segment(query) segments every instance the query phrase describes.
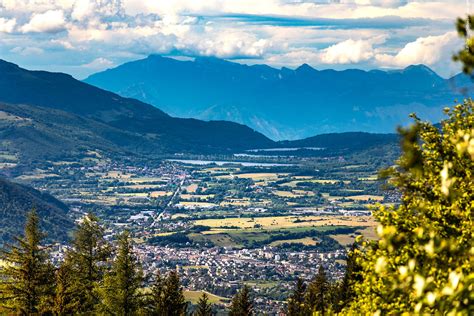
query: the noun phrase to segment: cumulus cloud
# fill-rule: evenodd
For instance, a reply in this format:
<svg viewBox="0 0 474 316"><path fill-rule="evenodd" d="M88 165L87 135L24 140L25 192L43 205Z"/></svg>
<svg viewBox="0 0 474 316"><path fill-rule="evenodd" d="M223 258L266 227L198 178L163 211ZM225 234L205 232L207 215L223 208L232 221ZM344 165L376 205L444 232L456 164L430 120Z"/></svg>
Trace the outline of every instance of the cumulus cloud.
<svg viewBox="0 0 474 316"><path fill-rule="evenodd" d="M62 10L49 10L43 13L37 13L33 14L29 22L22 27L22 31L26 33L31 32L35 32L56 33L65 30L66 21Z"/></svg>
<svg viewBox="0 0 474 316"><path fill-rule="evenodd" d="M6 33L10 33L13 32L16 25L16 19L10 19L0 18L0 32Z"/></svg>
<svg viewBox="0 0 474 316"><path fill-rule="evenodd" d="M462 45L455 32L448 32L444 34L435 36L420 37L414 41L408 43L397 53L393 55L387 54L378 54L376 57L377 62L380 66L387 67L405 67L414 64L424 64L430 66L440 66L437 64L441 63L445 66L443 72L445 73L451 70L453 66L450 65L452 53Z"/></svg>
<svg viewBox="0 0 474 316"><path fill-rule="evenodd" d="M322 52L321 57L321 62L328 64L342 64L357 63L362 61L366 61L374 56L374 50L371 42L366 40L356 40L348 39L348 40L338 43L329 47Z"/></svg>
<svg viewBox="0 0 474 316"><path fill-rule="evenodd" d="M71 15L71 18L75 20L81 21L90 16L93 15L95 7L95 3L93 1L87 0L79 0L75 1Z"/></svg>
<svg viewBox="0 0 474 316"><path fill-rule="evenodd" d="M141 57L152 53L191 56L215 56L228 59L249 60L284 66L297 66L303 63L329 68L347 65L365 67L402 67L411 63L425 63L434 67L438 70L444 67L440 62L448 55L448 47L454 43L455 34L446 35L453 27L454 18L464 14L465 8L464 0L429 1L425 0L261 0L55 0L0 0L0 56L15 61L26 55L19 47L36 47L43 51L41 65L52 63L51 69L61 69L61 60L74 60L63 69L85 74L84 68L91 71ZM436 51L436 42L444 48ZM413 41L413 34L417 34L419 38Z"/></svg>

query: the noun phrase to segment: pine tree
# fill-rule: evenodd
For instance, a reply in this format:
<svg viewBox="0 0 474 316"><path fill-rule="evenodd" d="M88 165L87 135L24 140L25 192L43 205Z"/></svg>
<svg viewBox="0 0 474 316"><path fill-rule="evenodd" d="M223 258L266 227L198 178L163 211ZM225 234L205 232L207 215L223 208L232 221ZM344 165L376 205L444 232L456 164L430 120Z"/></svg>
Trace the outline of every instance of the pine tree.
<svg viewBox="0 0 474 316"><path fill-rule="evenodd" d="M75 232L72 244L72 249L67 253L66 258L67 263L71 268L71 277L73 281L74 303L77 308L77 312L82 313L93 312L99 302L99 300L96 289L100 281L102 281L104 275L106 264L110 256L110 245L105 241L103 229L94 215L88 214L79 225Z"/></svg>
<svg viewBox="0 0 474 316"><path fill-rule="evenodd" d="M201 297L200 297L197 305L197 309L194 314L194 315L199 316L212 316L213 314L212 309L212 305L209 301L209 296L204 292Z"/></svg>
<svg viewBox="0 0 474 316"><path fill-rule="evenodd" d="M309 285L307 289L306 296L306 304L309 309L310 313L317 312L324 316L329 304L329 284L327 280L325 271L322 265L320 265L318 273L314 279Z"/></svg>
<svg viewBox="0 0 474 316"><path fill-rule="evenodd" d="M53 267L50 263L45 248L41 245L41 241L44 236L39 227L39 218L35 210L29 213L25 227L24 236L20 238L16 238L16 244L8 246L2 250L0 258L5 264L0 268L1 282L1 294L3 307L15 314L24 314L29 315L34 314L47 313L51 308L51 302L53 294Z"/></svg>
<svg viewBox="0 0 474 316"><path fill-rule="evenodd" d="M344 276L340 283L335 285L333 294L334 296L333 305L336 312L340 311L351 302L355 295L355 290L354 288L355 284L362 282L362 277L360 274L362 267L358 264L356 259L359 251L357 243L353 243L350 250L348 252L346 262L346 268Z"/></svg>
<svg viewBox="0 0 474 316"><path fill-rule="evenodd" d="M230 307L229 316L246 316L253 315L253 302L250 296L250 288L244 284L244 287L234 296Z"/></svg>
<svg viewBox="0 0 474 316"><path fill-rule="evenodd" d="M133 252L133 247L131 239L128 232L124 232L118 239L118 249L116 258L113 263L111 271L106 275L103 288L100 291L103 300L103 309L114 315L126 316L138 314L137 313L143 303L140 291L143 281L143 275L137 259Z"/></svg>
<svg viewBox="0 0 474 316"><path fill-rule="evenodd" d="M165 315L169 316L174 315L186 315L187 305L184 295L182 285L181 285L178 273L175 271L171 271L166 279L164 286L163 297L163 302L165 311L166 311Z"/></svg>
<svg viewBox="0 0 474 316"><path fill-rule="evenodd" d="M288 301L288 316L301 316L307 314L307 310L305 304L305 293L306 287L303 280L300 278L298 278L294 288L293 292L289 298Z"/></svg>
<svg viewBox="0 0 474 316"><path fill-rule="evenodd" d="M171 271L166 278L161 277L161 274L157 273L152 286L151 297L148 303L148 314L158 316L163 316L186 315L187 308L187 304L184 297L183 288L180 282L179 276L176 271Z"/></svg>
<svg viewBox="0 0 474 316"><path fill-rule="evenodd" d="M75 295L73 287L73 280L71 277L71 267L64 261L57 270L55 276L55 286L54 309L54 313L59 316L64 315L73 315L77 307L74 303L74 299Z"/></svg>
<svg viewBox="0 0 474 316"><path fill-rule="evenodd" d="M161 276L161 274L157 271L155 279L152 286L151 293L148 303L149 314L159 316L165 315L164 294L165 280Z"/></svg>

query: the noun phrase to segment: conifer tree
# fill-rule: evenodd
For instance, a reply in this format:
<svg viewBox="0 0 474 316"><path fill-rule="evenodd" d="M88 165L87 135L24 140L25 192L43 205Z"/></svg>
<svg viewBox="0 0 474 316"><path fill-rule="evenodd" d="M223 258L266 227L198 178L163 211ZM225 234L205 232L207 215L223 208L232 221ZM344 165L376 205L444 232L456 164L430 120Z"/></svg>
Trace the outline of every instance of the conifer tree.
<svg viewBox="0 0 474 316"><path fill-rule="evenodd" d="M306 292L306 304L311 315L314 312L318 312L324 316L330 302L329 289L329 283L328 283L325 271L322 265L320 264L318 272L314 279L309 285Z"/></svg>
<svg viewBox="0 0 474 316"><path fill-rule="evenodd" d="M245 286L236 294L234 296L230 307L229 316L246 316L253 315L253 302L250 295L250 289L247 285L243 285Z"/></svg>
<svg viewBox="0 0 474 316"><path fill-rule="evenodd" d="M66 315L71 315L75 313L77 306L76 308L74 300L75 294L73 290L73 280L71 277L71 267L65 262L63 262L56 271L55 276L55 286L54 309L54 313L59 316Z"/></svg>
<svg viewBox="0 0 474 316"><path fill-rule="evenodd" d="M358 264L356 259L359 252L357 243L353 243L350 250L348 252L346 262L346 268L344 276L342 280L338 283L334 285L333 292L333 307L336 312L340 312L344 307L348 305L355 295L354 285L362 282L362 277L360 274L362 267Z"/></svg>
<svg viewBox="0 0 474 316"><path fill-rule="evenodd" d="M39 217L34 209L28 214L23 237L16 238L16 244L9 246L1 251L0 259L4 261L4 265L0 268L1 281L1 294L3 307L15 314L19 314L30 315L50 312L53 293L53 267L50 263L45 248L41 245L41 241L44 236L39 227Z"/></svg>
<svg viewBox="0 0 474 316"><path fill-rule="evenodd" d="M171 271L166 279L164 283L163 298L164 310L166 311L165 315L169 316L174 315L186 315L187 305L184 295L182 285L181 285L178 273L175 271Z"/></svg>
<svg viewBox="0 0 474 316"><path fill-rule="evenodd" d="M149 310L148 314L152 315L161 316L182 315L186 315L187 308L187 304L184 297L183 288L180 282L179 276L176 271L171 271L166 278L162 277L158 271L152 286L151 297L147 305Z"/></svg>
<svg viewBox="0 0 474 316"><path fill-rule="evenodd" d="M148 303L149 314L159 316L165 315L164 294L165 281L159 272L157 272L151 290L151 294Z"/></svg>
<svg viewBox="0 0 474 316"><path fill-rule="evenodd" d="M209 301L209 296L204 292L201 297L200 297L198 302L196 311L195 311L194 315L199 316L212 316L213 314L212 309L212 305Z"/></svg>
<svg viewBox="0 0 474 316"><path fill-rule="evenodd" d="M97 218L91 214L87 214L83 219L76 229L72 243L72 249L67 253L66 258L67 263L71 268L71 277L73 281L74 304L77 308L77 312L82 313L93 312L99 302L99 298L97 292L97 286L103 279L107 261L110 257L110 247L104 238L104 232Z"/></svg>
<svg viewBox="0 0 474 316"><path fill-rule="evenodd" d="M288 316L301 316L307 314L307 309L305 305L305 295L306 287L303 280L300 278L298 278L293 291L291 295L288 300Z"/></svg>
<svg viewBox="0 0 474 316"><path fill-rule="evenodd" d="M100 291L102 297L103 309L109 313L114 315L127 316L137 314L143 302L140 291L143 281L143 275L137 259L133 252L133 247L131 239L128 232L123 232L118 239L118 248L116 257L114 261L110 272L106 275L103 287Z"/></svg>

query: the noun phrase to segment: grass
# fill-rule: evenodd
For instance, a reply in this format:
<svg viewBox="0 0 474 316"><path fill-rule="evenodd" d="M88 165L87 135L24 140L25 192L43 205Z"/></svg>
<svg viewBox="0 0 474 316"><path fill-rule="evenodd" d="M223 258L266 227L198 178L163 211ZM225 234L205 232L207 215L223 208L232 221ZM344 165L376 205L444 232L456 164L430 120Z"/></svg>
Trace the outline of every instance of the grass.
<svg viewBox="0 0 474 316"><path fill-rule="evenodd" d="M218 205L214 203L200 202L182 201L175 205L179 207L190 208L206 208L215 207Z"/></svg>
<svg viewBox="0 0 474 316"><path fill-rule="evenodd" d="M194 193L196 192L198 188L198 184L192 184L186 187L186 192L190 193Z"/></svg>
<svg viewBox="0 0 474 316"><path fill-rule="evenodd" d="M222 304L220 305L226 304L230 302L230 299L212 294L208 292L204 291L184 291L184 293L185 299L193 304L197 304L198 301L204 292L209 296L209 300L211 304Z"/></svg>
<svg viewBox="0 0 474 316"><path fill-rule="evenodd" d="M371 200L378 201L383 201L384 197L383 196L371 195L356 195L352 196L349 196L345 198L357 201L367 201Z"/></svg>
<svg viewBox="0 0 474 316"><path fill-rule="evenodd" d="M252 288L268 289L271 288L278 286L279 283L275 281L262 281L258 280L260 281L245 281L244 284L251 287Z"/></svg>
<svg viewBox="0 0 474 316"><path fill-rule="evenodd" d="M224 229L220 228L198 233L193 233L188 235L193 241L201 243L211 242L218 246L225 247L242 248L246 245L253 242L260 242L268 240L273 234L290 233L296 233L310 231L329 231L345 227L347 226L323 226L315 227L310 226L306 227L298 227L282 229L271 229L267 230L257 229ZM318 243L310 238L304 238L280 241L275 241L270 245L275 246L284 243L301 243L307 245L314 245Z"/></svg>
<svg viewBox="0 0 474 316"><path fill-rule="evenodd" d="M162 191L152 191L154 192L150 192L150 197L154 198L167 196L171 196L172 194L172 192Z"/></svg>
<svg viewBox="0 0 474 316"><path fill-rule="evenodd" d="M356 235L338 234L334 234L336 235L330 235L330 237L334 239L340 244L343 246L348 247L353 244L353 243L355 239ZM366 226L368 227L363 227L357 231L363 236L363 237L369 240L377 240L378 238L374 226Z"/></svg>
<svg viewBox="0 0 474 316"><path fill-rule="evenodd" d="M271 243L270 242L270 246L279 246L279 245L287 243L292 244L300 244L313 246L317 244L317 242L311 237L308 237L304 238L287 240L278 240Z"/></svg>
<svg viewBox="0 0 474 316"><path fill-rule="evenodd" d="M181 199L188 200L195 199L202 200L206 200L214 198L215 195L213 194L204 195L192 194L181 194L180 197Z"/></svg>
<svg viewBox="0 0 474 316"><path fill-rule="evenodd" d="M304 217L292 216L275 216L273 217L256 217L252 219L248 218L236 218L214 219L197 220L194 224L213 227L230 226L236 226L242 229L254 228L255 225L260 225L262 229L267 229L288 228L310 226L322 226L327 225L348 226L352 227L357 226L375 226L375 222L372 217L368 216L308 216ZM298 222L297 220L303 220L302 222Z"/></svg>

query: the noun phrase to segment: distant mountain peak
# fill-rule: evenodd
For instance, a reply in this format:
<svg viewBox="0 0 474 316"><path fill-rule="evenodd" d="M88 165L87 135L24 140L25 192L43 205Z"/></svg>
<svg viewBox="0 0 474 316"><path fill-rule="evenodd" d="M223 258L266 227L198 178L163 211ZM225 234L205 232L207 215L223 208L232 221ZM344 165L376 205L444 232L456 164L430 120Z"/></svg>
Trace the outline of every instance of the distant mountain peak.
<svg viewBox="0 0 474 316"><path fill-rule="evenodd" d="M405 68L403 70L404 73L427 73L431 75L438 76L438 74L430 68L427 66L423 64L418 64L416 65L412 65L408 66Z"/></svg>
<svg viewBox="0 0 474 316"><path fill-rule="evenodd" d="M176 116L211 120L228 119L245 124L275 139L295 139L321 133L359 130L374 132L394 131L397 125L409 123L409 113L414 112L429 119L438 120L442 113L439 109L462 95L453 89L451 83L439 76L425 65L416 65L396 70L373 70L369 71L356 69L340 70L329 69L318 70L305 63L294 70L283 67L279 69L258 65L250 66L217 58L199 57L194 62L176 61L167 63L165 68L160 64L143 67L139 62L131 69L117 67L91 76L85 81L97 86L162 107ZM440 113L439 117L432 113Z"/></svg>
<svg viewBox="0 0 474 316"><path fill-rule="evenodd" d="M303 64L297 68L296 69L295 71L299 73L310 73L318 71L306 63L305 63Z"/></svg>

